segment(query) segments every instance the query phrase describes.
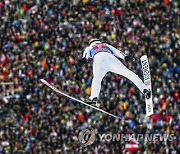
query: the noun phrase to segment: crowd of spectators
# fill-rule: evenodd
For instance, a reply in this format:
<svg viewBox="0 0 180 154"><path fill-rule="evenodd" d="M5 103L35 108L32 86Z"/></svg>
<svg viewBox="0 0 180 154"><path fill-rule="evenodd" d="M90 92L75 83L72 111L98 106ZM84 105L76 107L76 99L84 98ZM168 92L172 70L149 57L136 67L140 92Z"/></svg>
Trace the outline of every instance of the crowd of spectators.
<svg viewBox="0 0 180 154"><path fill-rule="evenodd" d="M124 143L118 142L96 142L90 146L82 148L78 140L78 134L81 129L88 127L94 127L98 133L145 133L174 134L175 136L172 142L140 142L140 150L136 153L146 153L150 154L155 153L180 153L180 140L179 135L180 125L179 102L180 104L179 77L180 70L179 61L179 38L178 17L180 13L178 6L178 0L77 0L0 0L0 96L0 153L36 153L40 154L51 153L125 153ZM136 59L133 63L123 63L142 78L142 71L139 58L144 54L148 55L151 70L154 108L154 114L147 122L145 118L145 103L144 97L133 83L123 77L108 73L103 80L102 85L100 98L101 108L113 114L123 117L125 120L121 121L108 116L71 100L63 96L58 95L42 84L39 79L43 78L61 90L76 98L83 99L89 97L92 78L92 62L80 68L77 64L77 59L81 58L84 49L92 37L98 38L105 42L109 43L123 51L127 51L127 54L133 54ZM13 90L7 92L8 86L2 86L7 82L13 83Z"/></svg>

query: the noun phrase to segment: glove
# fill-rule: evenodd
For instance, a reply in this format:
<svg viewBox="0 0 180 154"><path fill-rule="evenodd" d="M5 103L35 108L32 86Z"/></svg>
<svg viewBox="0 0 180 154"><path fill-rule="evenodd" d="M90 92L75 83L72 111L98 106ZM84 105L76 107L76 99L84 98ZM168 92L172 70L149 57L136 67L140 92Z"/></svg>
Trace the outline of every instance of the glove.
<svg viewBox="0 0 180 154"><path fill-rule="evenodd" d="M86 58L83 58L78 60L78 65L81 66L87 62Z"/></svg>
<svg viewBox="0 0 180 154"><path fill-rule="evenodd" d="M125 61L130 62L136 61L134 60L136 59L132 56L125 56Z"/></svg>

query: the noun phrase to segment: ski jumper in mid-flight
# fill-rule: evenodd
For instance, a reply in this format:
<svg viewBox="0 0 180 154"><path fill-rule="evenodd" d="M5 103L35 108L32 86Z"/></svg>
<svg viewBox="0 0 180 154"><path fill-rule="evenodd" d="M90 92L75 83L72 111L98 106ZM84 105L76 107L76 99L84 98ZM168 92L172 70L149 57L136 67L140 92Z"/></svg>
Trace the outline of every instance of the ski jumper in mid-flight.
<svg viewBox="0 0 180 154"><path fill-rule="evenodd" d="M93 78L91 88L91 95L88 100L84 101L90 104L96 104L98 100L100 91L101 89L101 84L102 80L106 74L108 72L112 72L118 74L127 78L132 81L145 96L148 100L150 98L151 94L151 92L139 77L133 72L126 67L118 58L128 61L132 61L135 59L131 56L128 56L119 50L112 46L106 43L102 43L99 39L93 39L89 41L89 46L84 50L82 60L81 58L78 62L80 66L81 65L87 62L88 62L89 59L93 59Z"/></svg>

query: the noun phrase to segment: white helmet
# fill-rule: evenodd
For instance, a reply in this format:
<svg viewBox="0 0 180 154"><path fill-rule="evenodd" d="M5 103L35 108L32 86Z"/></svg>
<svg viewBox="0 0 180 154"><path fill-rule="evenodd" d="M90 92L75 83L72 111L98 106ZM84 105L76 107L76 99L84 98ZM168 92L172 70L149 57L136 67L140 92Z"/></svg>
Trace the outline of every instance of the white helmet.
<svg viewBox="0 0 180 154"><path fill-rule="evenodd" d="M92 45L102 43L99 39L95 38L94 38L89 41L89 45Z"/></svg>

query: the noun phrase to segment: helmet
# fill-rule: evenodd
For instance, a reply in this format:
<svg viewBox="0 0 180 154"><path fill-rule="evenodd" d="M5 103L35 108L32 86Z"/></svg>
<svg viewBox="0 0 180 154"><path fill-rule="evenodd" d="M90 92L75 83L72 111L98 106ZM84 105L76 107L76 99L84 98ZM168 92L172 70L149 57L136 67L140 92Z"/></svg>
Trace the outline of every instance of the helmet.
<svg viewBox="0 0 180 154"><path fill-rule="evenodd" d="M102 43L99 39L95 38L94 38L89 41L89 45L94 45L95 44Z"/></svg>

